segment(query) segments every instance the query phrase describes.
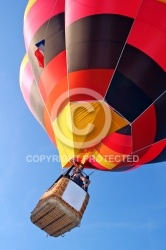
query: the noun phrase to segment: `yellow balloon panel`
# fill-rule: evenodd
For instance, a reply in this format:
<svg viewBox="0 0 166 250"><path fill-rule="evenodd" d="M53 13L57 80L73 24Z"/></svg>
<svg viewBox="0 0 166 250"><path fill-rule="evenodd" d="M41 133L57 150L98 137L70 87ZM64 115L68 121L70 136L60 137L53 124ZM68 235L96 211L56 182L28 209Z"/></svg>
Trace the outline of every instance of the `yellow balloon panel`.
<svg viewBox="0 0 166 250"><path fill-rule="evenodd" d="M57 145L60 155L62 166L64 166L69 162L71 158L77 157L82 159L84 161L83 157L87 157L92 150L98 144L108 135L121 128L128 124L128 122L112 110L110 108L105 102L101 101L95 102L81 102L69 103L58 116L53 122L53 129L56 137Z"/></svg>

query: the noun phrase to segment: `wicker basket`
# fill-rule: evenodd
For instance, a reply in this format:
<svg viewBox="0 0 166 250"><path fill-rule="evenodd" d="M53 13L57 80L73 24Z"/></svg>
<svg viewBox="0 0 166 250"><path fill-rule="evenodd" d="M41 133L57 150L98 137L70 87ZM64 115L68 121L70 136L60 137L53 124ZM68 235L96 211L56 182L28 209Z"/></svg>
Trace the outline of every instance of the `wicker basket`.
<svg viewBox="0 0 166 250"><path fill-rule="evenodd" d="M33 223L40 228L45 231L48 235L56 237L60 236L69 231L73 228L79 225L89 200L89 194L87 193L80 187L68 178L62 177L59 181L54 184L49 190L44 193L35 208L32 212L30 217L32 222Z"/></svg>

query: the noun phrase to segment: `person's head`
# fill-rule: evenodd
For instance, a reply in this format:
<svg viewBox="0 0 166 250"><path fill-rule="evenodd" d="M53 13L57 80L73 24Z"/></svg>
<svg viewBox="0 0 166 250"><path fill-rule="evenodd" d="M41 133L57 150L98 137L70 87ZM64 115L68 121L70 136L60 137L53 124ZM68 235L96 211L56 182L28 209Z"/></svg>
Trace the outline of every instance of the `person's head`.
<svg viewBox="0 0 166 250"><path fill-rule="evenodd" d="M79 167L76 167L74 170L75 173L79 173L83 170Z"/></svg>
<svg viewBox="0 0 166 250"><path fill-rule="evenodd" d="M79 170L83 170L84 167L82 163L80 163L79 166Z"/></svg>

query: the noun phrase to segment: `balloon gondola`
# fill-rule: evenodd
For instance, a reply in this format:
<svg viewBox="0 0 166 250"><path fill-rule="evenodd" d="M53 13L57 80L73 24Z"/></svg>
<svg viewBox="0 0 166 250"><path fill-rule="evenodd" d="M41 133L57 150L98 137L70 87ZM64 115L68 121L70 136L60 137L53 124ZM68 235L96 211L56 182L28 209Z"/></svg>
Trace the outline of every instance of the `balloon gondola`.
<svg viewBox="0 0 166 250"><path fill-rule="evenodd" d="M101 0L29 0L24 17L24 35L26 51L20 70L20 80L21 90L26 103L33 114L46 131L49 137L58 150L62 167L71 168L71 159L75 159L78 164L83 163L85 169L93 169L103 171L114 171L118 172L131 170L146 164L161 162L166 160L166 77L166 62L165 58L166 48L166 2L161 0ZM73 182L69 179L62 177L66 181ZM88 193L83 190L86 198Z"/></svg>
<svg viewBox="0 0 166 250"><path fill-rule="evenodd" d="M49 235L55 237L60 236L74 228L80 225L82 217L86 208L88 204L89 198L89 194L74 182L68 178L64 176L54 183L51 188L46 191L42 196L35 208L31 214L31 221L37 226L43 230Z"/></svg>

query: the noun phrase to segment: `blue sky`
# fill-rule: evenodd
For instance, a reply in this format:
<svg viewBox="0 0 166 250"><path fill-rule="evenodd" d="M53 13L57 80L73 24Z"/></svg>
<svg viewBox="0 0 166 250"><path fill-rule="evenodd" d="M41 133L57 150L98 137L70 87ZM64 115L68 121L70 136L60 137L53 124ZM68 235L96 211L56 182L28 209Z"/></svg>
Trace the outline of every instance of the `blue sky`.
<svg viewBox="0 0 166 250"><path fill-rule="evenodd" d="M1 136L0 145L0 158L1 160L0 169L0 243L1 249L10 250L28 250L38 249L43 250L54 249L89 250L93 249L100 250L104 249L123 250L164 250L166 245L166 170L165 163L144 166L136 170L124 173L105 173L95 171L91 176L91 184L89 189L90 195L90 201L79 228L74 229L63 237L56 238L46 237L46 233L42 231L32 224L30 220L30 215L40 197L61 173L60 163L44 161L28 162L26 159L28 155L34 156L37 155L56 155L57 151L41 127L34 118L28 109L22 97L19 85L19 70L21 61L25 53L23 37L23 17L24 11L27 1L13 1L1 1L0 6L0 26L1 31L0 62L0 99L1 117L0 132Z"/></svg>

